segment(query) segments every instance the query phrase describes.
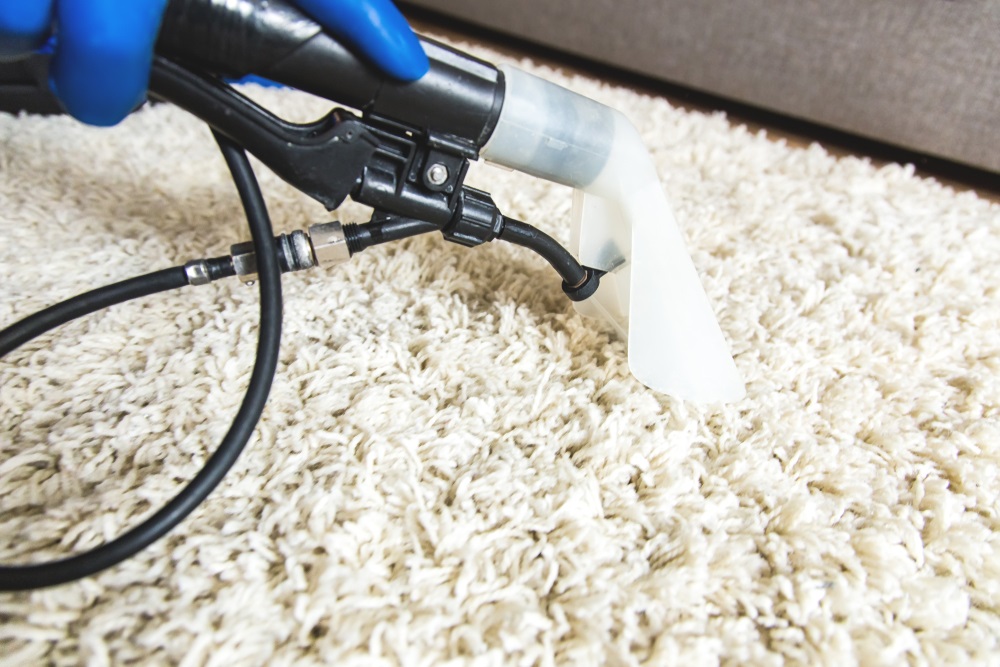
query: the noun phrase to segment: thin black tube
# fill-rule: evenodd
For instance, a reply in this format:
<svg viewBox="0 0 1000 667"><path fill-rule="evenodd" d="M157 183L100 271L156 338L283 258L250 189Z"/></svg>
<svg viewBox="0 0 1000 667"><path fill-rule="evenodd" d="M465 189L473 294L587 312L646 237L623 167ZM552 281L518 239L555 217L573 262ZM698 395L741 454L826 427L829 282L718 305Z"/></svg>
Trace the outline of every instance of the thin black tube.
<svg viewBox="0 0 1000 667"><path fill-rule="evenodd" d="M388 220L361 224L344 224L343 229L347 246L352 255L374 246L415 236L422 234L440 230L440 226L430 222L409 218L394 218Z"/></svg>
<svg viewBox="0 0 1000 667"><path fill-rule="evenodd" d="M186 286L188 282L185 270L183 266L161 270L102 287L66 300L36 313L23 319L0 332L0 358L13 350L36 337L70 321L108 307L130 300Z"/></svg>
<svg viewBox="0 0 1000 667"><path fill-rule="evenodd" d="M562 277L566 285L573 287L580 285L588 278L587 270L562 246L554 239L540 230L526 223L504 216L504 226L498 238L505 241L530 249L544 258Z"/></svg>
<svg viewBox="0 0 1000 667"><path fill-rule="evenodd" d="M440 230L440 226L434 223L410 218L395 218L386 221L370 223L361 227L369 230L374 240L373 244L380 244L412 237L422 234Z"/></svg>
<svg viewBox="0 0 1000 667"><path fill-rule="evenodd" d="M0 590L10 591L31 589L61 584L85 577L117 564L133 555L170 531L209 495L234 463L252 434L263 410L277 366L281 333L282 305L279 265L270 222L263 198L249 162L243 150L226 138L216 135L218 142L238 188L248 220L257 256L260 297L260 329L256 360L246 394L232 425L219 446L196 477L167 505L136 527L117 538L90 551L64 559L46 563L0 567Z"/></svg>

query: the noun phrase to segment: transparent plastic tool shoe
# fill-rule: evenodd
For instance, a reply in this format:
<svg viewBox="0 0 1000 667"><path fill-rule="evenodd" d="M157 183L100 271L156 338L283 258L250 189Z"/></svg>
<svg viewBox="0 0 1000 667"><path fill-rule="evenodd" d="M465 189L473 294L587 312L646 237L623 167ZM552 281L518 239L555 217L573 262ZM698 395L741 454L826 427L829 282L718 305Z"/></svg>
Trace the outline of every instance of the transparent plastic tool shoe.
<svg viewBox="0 0 1000 667"><path fill-rule="evenodd" d="M571 249L583 264L608 272L594 296L576 305L580 313L609 321L628 342L629 369L637 379L650 388L684 400L701 403L739 401L745 394L745 387L685 245L651 159L635 127L618 111L510 66L501 66L506 82L505 99L496 129L481 154L486 160L575 188Z"/></svg>

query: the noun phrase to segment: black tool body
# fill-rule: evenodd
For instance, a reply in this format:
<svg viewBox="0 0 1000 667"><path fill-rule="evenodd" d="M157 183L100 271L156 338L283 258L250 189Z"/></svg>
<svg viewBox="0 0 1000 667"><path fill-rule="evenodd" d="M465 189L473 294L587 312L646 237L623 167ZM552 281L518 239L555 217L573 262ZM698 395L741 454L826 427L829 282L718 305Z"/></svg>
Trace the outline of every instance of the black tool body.
<svg viewBox="0 0 1000 667"><path fill-rule="evenodd" d="M503 77L493 65L425 38L420 41L430 63L429 72L415 82L395 81L353 53L296 8L276 0L171 0L166 9L156 50L162 55L233 77L255 74L373 115L388 118L437 134L448 135L480 147L486 142L495 125L503 100Z"/></svg>
<svg viewBox="0 0 1000 667"><path fill-rule="evenodd" d="M333 210L348 196L383 213L433 222L449 239L469 246L491 240L500 233L501 218L488 194L463 186L468 166L491 135L503 104L503 78L499 70L484 61L426 39L421 42L431 64L428 73L415 82L397 82L351 52L296 8L276 0L171 0L164 14L150 86L151 95L183 107L242 145L290 183ZM252 73L322 97L360 112L360 116L340 108L318 122L302 125L279 120L221 82L220 77L241 77Z"/></svg>

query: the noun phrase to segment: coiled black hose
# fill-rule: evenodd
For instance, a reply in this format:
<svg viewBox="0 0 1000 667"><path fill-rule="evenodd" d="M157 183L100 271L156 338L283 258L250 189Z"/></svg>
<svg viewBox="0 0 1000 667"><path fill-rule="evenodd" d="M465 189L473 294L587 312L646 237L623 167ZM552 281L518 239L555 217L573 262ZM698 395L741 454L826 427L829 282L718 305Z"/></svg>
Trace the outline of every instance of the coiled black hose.
<svg viewBox="0 0 1000 667"><path fill-rule="evenodd" d="M245 152L228 138L217 134L216 138L238 189L248 221L257 258L260 299L260 328L256 360L244 399L230 429L198 475L162 509L118 538L87 552L47 563L0 566L0 590L10 591L40 588L74 581L118 564L157 540L175 527L212 492L239 456L256 427L269 393L278 362L282 320L280 269L270 221L262 194ZM33 338L73 319L115 304L189 284L184 267L175 267L100 288L70 299L27 318L0 332L0 356Z"/></svg>

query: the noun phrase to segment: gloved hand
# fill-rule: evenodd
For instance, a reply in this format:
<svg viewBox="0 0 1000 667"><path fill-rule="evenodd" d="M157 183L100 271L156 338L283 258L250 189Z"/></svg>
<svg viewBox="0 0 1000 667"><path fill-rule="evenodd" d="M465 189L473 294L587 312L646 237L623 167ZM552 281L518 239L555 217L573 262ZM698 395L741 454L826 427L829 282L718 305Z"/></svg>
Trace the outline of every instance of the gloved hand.
<svg viewBox="0 0 1000 667"><path fill-rule="evenodd" d="M25 56L41 46L57 26L58 38L50 73L51 86L67 111L76 118L93 125L108 126L119 122L144 100L155 43L162 15L168 0L0 0L0 60ZM428 70L428 61L406 21L390 0L292 0L333 34L354 47L387 73L403 80L416 80Z"/></svg>

